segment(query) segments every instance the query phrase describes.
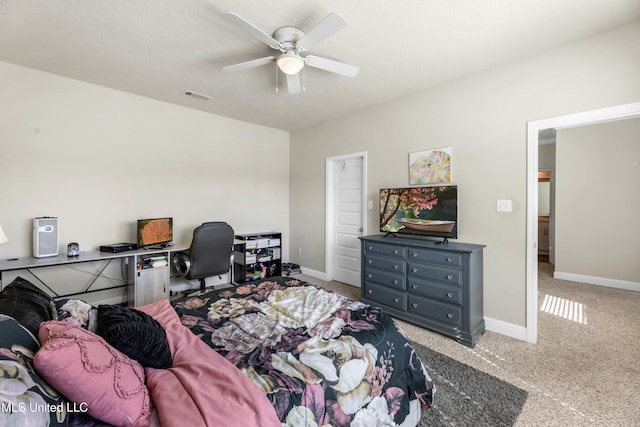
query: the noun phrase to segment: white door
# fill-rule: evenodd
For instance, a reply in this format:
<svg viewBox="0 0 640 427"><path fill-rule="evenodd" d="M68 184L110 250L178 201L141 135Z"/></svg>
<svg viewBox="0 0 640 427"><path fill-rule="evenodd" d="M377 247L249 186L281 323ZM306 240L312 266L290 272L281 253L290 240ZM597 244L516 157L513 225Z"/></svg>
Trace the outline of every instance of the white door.
<svg viewBox="0 0 640 427"><path fill-rule="evenodd" d="M364 227L364 194L365 172L364 155L361 153L329 159L328 168L331 172L328 178L328 198L328 228L328 271L330 275L329 279L360 287L360 242L359 237L363 235Z"/></svg>

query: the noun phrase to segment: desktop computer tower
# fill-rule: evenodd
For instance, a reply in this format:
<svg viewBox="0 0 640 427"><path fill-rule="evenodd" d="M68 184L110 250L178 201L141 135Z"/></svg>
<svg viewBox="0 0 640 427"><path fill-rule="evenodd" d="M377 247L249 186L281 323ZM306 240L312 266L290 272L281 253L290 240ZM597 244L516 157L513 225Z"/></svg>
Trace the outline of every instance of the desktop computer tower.
<svg viewBox="0 0 640 427"><path fill-rule="evenodd" d="M54 217L40 217L34 219L33 228L33 256L37 258L41 257L58 256L58 218Z"/></svg>

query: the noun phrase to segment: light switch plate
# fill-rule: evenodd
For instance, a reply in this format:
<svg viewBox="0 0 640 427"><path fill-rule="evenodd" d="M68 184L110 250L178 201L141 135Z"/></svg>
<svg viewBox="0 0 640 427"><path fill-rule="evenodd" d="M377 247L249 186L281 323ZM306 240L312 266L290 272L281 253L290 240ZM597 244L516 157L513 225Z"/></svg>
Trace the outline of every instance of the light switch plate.
<svg viewBox="0 0 640 427"><path fill-rule="evenodd" d="M496 208L497 212L512 212L512 201L510 200L497 200Z"/></svg>

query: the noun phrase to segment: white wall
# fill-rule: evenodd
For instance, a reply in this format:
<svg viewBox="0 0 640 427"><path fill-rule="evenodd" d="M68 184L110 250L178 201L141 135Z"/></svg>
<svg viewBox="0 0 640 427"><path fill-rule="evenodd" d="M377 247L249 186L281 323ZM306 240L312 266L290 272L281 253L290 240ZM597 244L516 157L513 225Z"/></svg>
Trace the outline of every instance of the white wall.
<svg viewBox="0 0 640 427"><path fill-rule="evenodd" d="M559 130L557 134L556 231L556 272L584 277L610 279L626 282L634 282L640 290L640 223L638 216L640 209L640 119L632 119Z"/></svg>
<svg viewBox="0 0 640 427"><path fill-rule="evenodd" d="M234 120L6 63L0 62L0 224L11 242L0 247L0 258L31 256L32 218L40 216L59 216L61 251L72 241L78 241L82 250L96 250L102 244L135 241L135 221L139 218L170 216L174 217L175 241L190 241L193 229L203 221L222 220L229 222L237 232L281 231L284 237L283 258L288 258L289 214L289 134L283 131Z"/></svg>
<svg viewBox="0 0 640 427"><path fill-rule="evenodd" d="M640 99L640 56L636 54L640 41L640 22L585 39L525 60L438 87L325 124L291 134L291 247L302 247L302 255L292 254L293 261L314 270L324 271L324 234L325 190L325 158L353 152L368 151L368 199L374 202L374 209L367 212L369 231L378 230L378 190L383 187L408 185L408 153L438 147L452 146L453 183L459 186L459 241L486 244L484 263L484 315L508 323L525 326L526 320L525 270L526 254L526 121L636 101ZM495 213L496 199L512 199L513 213Z"/></svg>
<svg viewBox="0 0 640 427"><path fill-rule="evenodd" d="M550 189L550 182L538 182L538 215L545 216L549 216L551 212L551 207L550 198L551 194Z"/></svg>

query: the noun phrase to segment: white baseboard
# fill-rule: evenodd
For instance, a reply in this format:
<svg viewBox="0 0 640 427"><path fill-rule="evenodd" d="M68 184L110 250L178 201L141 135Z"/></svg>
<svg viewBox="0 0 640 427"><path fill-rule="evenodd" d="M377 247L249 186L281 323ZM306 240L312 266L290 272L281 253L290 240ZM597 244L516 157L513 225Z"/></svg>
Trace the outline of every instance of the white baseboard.
<svg viewBox="0 0 640 427"><path fill-rule="evenodd" d="M115 305L122 304L127 302L124 297L113 297L109 298L106 298L95 300L86 301L96 308L99 305ZM85 295L78 295L69 299L79 299L84 301Z"/></svg>
<svg viewBox="0 0 640 427"><path fill-rule="evenodd" d="M170 285L170 292L176 292L188 290L197 290L200 288L200 284L199 280L195 279L189 281L183 277L177 277L171 278ZM231 283L230 278L230 273L219 275L205 278L205 283L206 287L214 287L214 288L218 285Z"/></svg>
<svg viewBox="0 0 640 427"><path fill-rule="evenodd" d="M307 275L323 280L327 280L326 277L327 277L325 273L307 268L305 267L301 267L301 273Z"/></svg>
<svg viewBox="0 0 640 427"><path fill-rule="evenodd" d="M635 291L640 291L640 283L636 282L613 279L569 273L555 271L553 277L556 279L564 280L583 283L601 286L616 288Z"/></svg>
<svg viewBox="0 0 640 427"><path fill-rule="evenodd" d="M517 339L524 341L527 341L527 334L526 327L506 322L488 317L484 316L486 330L494 332Z"/></svg>

